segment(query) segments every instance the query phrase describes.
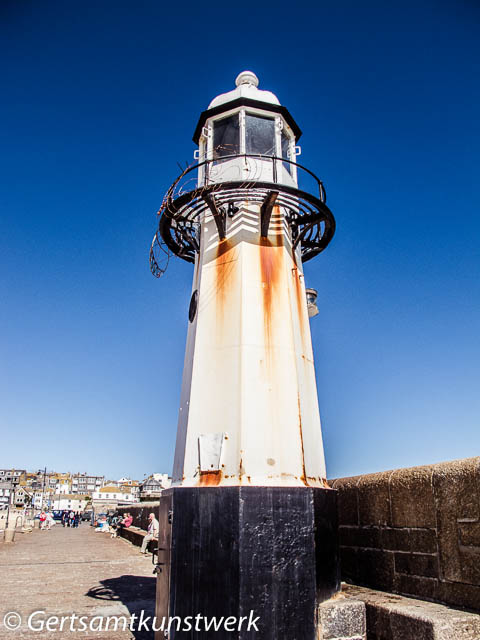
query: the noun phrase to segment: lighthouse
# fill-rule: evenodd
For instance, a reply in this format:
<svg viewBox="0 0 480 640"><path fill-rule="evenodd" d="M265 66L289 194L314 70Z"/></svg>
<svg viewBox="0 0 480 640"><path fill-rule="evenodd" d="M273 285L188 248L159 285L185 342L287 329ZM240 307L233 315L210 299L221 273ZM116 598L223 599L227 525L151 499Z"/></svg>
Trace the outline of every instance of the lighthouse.
<svg viewBox="0 0 480 640"><path fill-rule="evenodd" d="M258 630L240 628L233 631L220 630L211 637L308 640L316 638L316 606L339 590L336 507L336 494L327 483L309 320L315 307L315 291L306 287L302 264L324 251L334 234L336 221L327 205L324 186L314 173L299 163L301 130L285 106L269 91L261 90L255 74L247 70L238 75L234 89L215 98L201 114L194 133L196 163L184 171L169 188L159 212L159 224L150 251L150 266L155 276L165 270L159 257L175 255L193 264L193 276L173 472L172 488L161 495L158 555L157 616L248 617L254 613ZM180 626L168 629L168 638L195 638L197 634Z"/></svg>

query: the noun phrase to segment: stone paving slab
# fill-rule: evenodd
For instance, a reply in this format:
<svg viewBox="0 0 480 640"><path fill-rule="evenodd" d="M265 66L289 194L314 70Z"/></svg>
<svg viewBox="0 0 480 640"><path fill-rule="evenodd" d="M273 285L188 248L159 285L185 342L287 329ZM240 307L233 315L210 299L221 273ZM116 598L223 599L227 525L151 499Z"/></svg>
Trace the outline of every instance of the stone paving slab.
<svg viewBox="0 0 480 640"><path fill-rule="evenodd" d="M40 615L34 620L39 622L50 615L69 616L73 613L79 616L88 616L87 625L94 616L124 616L129 619L132 614L154 616L155 588L156 580L150 558L141 556L138 547L134 547L121 538L111 539L110 535L96 532L87 524L82 524L78 529L64 528L58 524L49 531L35 530L27 535L17 532L14 544L0 543L0 640L23 640L40 639L52 640L58 638L100 640L153 640L153 632L123 630L121 625L117 631L69 631L70 621L65 622L63 630L48 631L35 631L28 629L27 620L29 615L36 611L45 611L46 615ZM6 630L3 617L9 612L17 612L24 621L18 630ZM97 620L93 623L95 628L107 622Z"/></svg>

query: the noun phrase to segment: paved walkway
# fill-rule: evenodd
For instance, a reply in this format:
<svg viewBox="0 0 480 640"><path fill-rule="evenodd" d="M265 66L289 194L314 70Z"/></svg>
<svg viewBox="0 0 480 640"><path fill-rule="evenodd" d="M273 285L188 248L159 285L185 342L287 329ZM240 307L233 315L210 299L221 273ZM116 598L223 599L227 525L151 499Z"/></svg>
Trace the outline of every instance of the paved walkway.
<svg viewBox="0 0 480 640"><path fill-rule="evenodd" d="M153 640L153 633L136 630L139 623L135 623L134 631L124 630L124 618L119 618L118 630L114 631L114 620L110 621L109 630L105 631L106 616L123 616L131 622L130 614L152 616L154 612L155 586L156 581L150 555L146 558L140 555L138 547L134 547L122 539L111 539L109 534L95 533L88 524L83 524L77 529L64 528L58 524L49 531L34 530L31 534L16 534L16 543L10 544L0 543L0 640L12 640L68 638L104 640ZM83 620L88 629L83 631L80 621L73 619L75 632L70 631L71 618L63 623L63 630L59 630L60 622L51 622L51 630L34 631L28 628L28 618L34 611L46 611L44 615L39 614L32 619L31 626L38 627L50 616L89 616ZM22 624L18 630L6 630L6 624L16 625L15 614L4 621L7 612L17 612L22 618Z"/></svg>

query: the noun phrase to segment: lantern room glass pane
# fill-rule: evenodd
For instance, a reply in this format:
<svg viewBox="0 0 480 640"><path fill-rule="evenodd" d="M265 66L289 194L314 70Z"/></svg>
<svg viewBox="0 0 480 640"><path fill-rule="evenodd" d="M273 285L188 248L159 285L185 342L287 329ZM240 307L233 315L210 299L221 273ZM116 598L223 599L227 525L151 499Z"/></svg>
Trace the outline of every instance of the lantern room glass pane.
<svg viewBox="0 0 480 640"><path fill-rule="evenodd" d="M245 124L246 136L246 154L258 154L272 156L276 155L275 126L275 121L271 118L246 114Z"/></svg>
<svg viewBox="0 0 480 640"><path fill-rule="evenodd" d="M281 139L281 146L282 158L287 159L285 160L290 160L289 154L290 150L290 138L282 130ZM283 162L283 165L288 172L293 176L293 165L288 162Z"/></svg>
<svg viewBox="0 0 480 640"><path fill-rule="evenodd" d="M239 154L240 148L239 114L238 113L231 116L214 122L213 125L213 157L216 159L232 155Z"/></svg>

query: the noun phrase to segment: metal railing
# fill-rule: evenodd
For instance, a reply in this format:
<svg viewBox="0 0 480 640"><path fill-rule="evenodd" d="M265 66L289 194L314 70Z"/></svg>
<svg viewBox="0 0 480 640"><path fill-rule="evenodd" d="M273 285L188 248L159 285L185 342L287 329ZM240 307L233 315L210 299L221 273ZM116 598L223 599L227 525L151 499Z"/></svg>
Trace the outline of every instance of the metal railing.
<svg viewBox="0 0 480 640"><path fill-rule="evenodd" d="M220 168L223 163L237 159L243 159L245 163L244 171L248 169L248 159L257 160L263 162L272 162L272 180L268 180L265 174L267 173L262 166L262 174L255 177L241 176L241 180L247 182L255 181L270 182L277 185L289 185L287 181L281 180L281 172L279 168L285 163L296 168L296 180L289 171L289 178L292 182L291 186L295 186L308 193L309 189L303 188L302 182L306 175L313 179L320 201L326 204L326 192L322 181L311 171L302 165L286 158L268 155L242 153L244 154L233 154L207 159L191 165L178 177L173 186L175 187L173 197L177 196L201 186L222 182L218 175L212 180L212 167ZM190 174L198 169L197 178L191 176L184 180ZM197 179L200 174L202 179Z"/></svg>

